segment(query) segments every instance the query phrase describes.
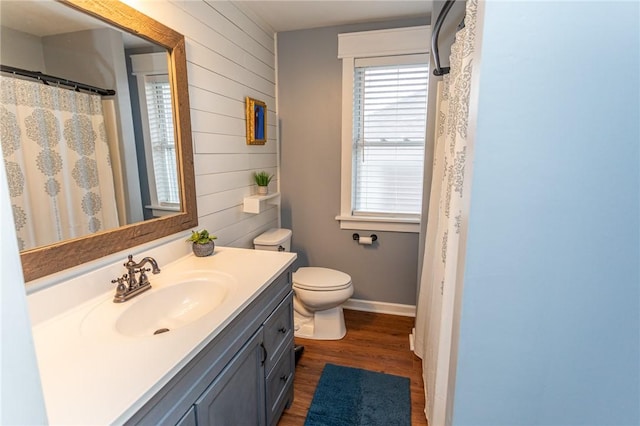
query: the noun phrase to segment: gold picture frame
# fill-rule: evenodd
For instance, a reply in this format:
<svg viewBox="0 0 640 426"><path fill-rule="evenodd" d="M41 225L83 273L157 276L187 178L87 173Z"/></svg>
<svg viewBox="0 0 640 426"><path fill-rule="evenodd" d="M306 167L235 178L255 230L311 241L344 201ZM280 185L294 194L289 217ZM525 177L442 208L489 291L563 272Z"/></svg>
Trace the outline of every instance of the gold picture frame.
<svg viewBox="0 0 640 426"><path fill-rule="evenodd" d="M265 103L261 101L248 97L246 97L246 135L247 145L264 145L267 140L267 107Z"/></svg>

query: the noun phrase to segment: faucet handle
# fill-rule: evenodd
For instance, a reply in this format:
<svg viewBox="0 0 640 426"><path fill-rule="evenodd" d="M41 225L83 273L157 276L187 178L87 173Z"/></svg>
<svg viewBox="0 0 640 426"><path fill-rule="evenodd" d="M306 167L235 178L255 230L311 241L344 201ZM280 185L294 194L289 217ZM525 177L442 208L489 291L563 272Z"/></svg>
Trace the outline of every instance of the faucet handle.
<svg viewBox="0 0 640 426"><path fill-rule="evenodd" d="M136 271L140 273L139 282L140 286L141 285L148 283L148 278L146 274L146 272L148 272L152 270L149 268L145 268L143 267Z"/></svg>
<svg viewBox="0 0 640 426"><path fill-rule="evenodd" d="M116 293L117 295L126 293L127 289L127 285L125 283L127 279L127 274L125 274L121 277L110 281L113 284L118 284L116 289Z"/></svg>
<svg viewBox="0 0 640 426"><path fill-rule="evenodd" d="M122 283L124 282L126 278L126 274L124 274L123 277L121 277L111 280L112 285L113 284L118 283Z"/></svg>

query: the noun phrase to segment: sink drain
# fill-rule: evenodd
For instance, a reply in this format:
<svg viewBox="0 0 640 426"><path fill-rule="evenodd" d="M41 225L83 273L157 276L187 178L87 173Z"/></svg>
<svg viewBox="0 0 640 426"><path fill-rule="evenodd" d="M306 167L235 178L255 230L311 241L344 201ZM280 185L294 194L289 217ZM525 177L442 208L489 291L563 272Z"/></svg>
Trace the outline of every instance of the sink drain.
<svg viewBox="0 0 640 426"><path fill-rule="evenodd" d="M169 332L171 330L167 328L161 328L157 330L153 333L155 335L165 333L165 332Z"/></svg>

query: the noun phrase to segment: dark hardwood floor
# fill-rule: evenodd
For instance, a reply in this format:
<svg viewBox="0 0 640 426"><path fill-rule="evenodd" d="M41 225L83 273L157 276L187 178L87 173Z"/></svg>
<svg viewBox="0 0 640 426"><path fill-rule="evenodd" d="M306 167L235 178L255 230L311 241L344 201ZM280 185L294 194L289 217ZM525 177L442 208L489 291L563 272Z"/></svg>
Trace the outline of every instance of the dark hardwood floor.
<svg viewBox="0 0 640 426"><path fill-rule="evenodd" d="M304 345L305 350L297 366L294 384L294 401L291 407L285 411L277 426L296 426L303 425L324 365L330 363L407 377L411 380L412 425L427 425L424 413L424 390L421 372L421 361L409 349L409 335L414 323L414 318L356 311L344 310L347 334L341 341L321 341L295 338L297 345Z"/></svg>

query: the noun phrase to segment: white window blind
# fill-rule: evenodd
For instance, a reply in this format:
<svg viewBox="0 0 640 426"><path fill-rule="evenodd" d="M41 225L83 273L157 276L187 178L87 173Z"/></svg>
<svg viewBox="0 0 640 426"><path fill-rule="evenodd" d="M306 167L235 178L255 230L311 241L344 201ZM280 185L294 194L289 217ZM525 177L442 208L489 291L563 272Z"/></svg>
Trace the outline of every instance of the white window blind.
<svg viewBox="0 0 640 426"><path fill-rule="evenodd" d="M171 92L167 75L146 75L144 78L151 147L152 151L153 168L158 204L168 206L180 203L177 177L177 166L174 135L174 129L171 99Z"/></svg>
<svg viewBox="0 0 640 426"><path fill-rule="evenodd" d="M424 152L426 127L427 105L428 64L424 62L424 55L407 55L402 57L369 58L356 60L354 78L353 129L353 182L352 197L353 215L359 215L413 217L421 214Z"/></svg>

